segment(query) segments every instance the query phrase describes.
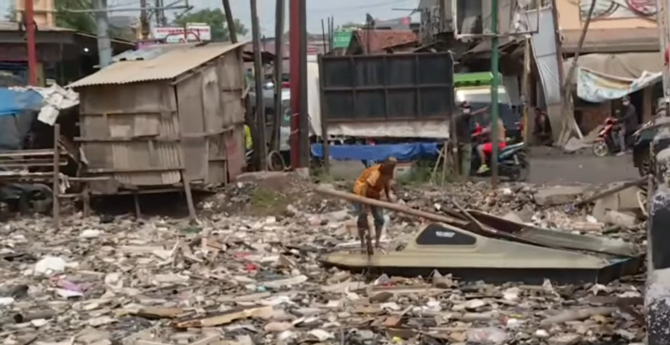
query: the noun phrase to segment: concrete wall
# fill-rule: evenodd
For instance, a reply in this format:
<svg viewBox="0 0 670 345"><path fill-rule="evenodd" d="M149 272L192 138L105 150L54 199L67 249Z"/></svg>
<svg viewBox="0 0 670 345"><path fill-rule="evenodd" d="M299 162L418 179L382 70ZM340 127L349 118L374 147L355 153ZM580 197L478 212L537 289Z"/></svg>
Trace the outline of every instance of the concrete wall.
<svg viewBox="0 0 670 345"><path fill-rule="evenodd" d="M642 28L657 27L655 17L640 15L636 10L617 5L618 2L611 0L593 0L597 2L595 14L589 26L590 29L629 28ZM590 0L556 0L557 8L559 15L559 26L561 30L580 29L582 24L582 17L585 17L588 12L591 2ZM598 9L608 8L611 4L616 9L613 11L596 11ZM583 16L580 10L580 1L584 10Z"/></svg>

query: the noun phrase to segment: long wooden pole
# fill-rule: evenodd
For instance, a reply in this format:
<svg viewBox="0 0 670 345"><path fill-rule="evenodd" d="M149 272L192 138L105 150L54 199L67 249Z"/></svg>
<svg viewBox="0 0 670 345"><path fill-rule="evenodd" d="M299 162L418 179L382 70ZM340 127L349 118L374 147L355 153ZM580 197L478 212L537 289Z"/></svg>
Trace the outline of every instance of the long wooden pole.
<svg viewBox="0 0 670 345"><path fill-rule="evenodd" d="M589 28L597 0L593 0L589 9L588 14L581 32L576 51L569 69L565 79L563 82L563 89L566 97L571 94L573 82L572 81L577 65L581 50L584 44L585 38Z"/></svg>
<svg viewBox="0 0 670 345"><path fill-rule="evenodd" d="M648 180L646 176L637 180L631 181L626 182L619 186L596 194L577 203L575 203L575 207L580 207L594 201L614 194L625 189L635 186L639 186L643 184Z"/></svg>
<svg viewBox="0 0 670 345"><path fill-rule="evenodd" d="M523 130L522 137L527 146L532 143L532 138L530 137L531 117L530 105L535 102L530 101L530 81L531 67L530 63L531 59L531 37L529 36L525 38L524 47L524 61L522 85L523 105L522 103L523 121L524 130Z"/></svg>
<svg viewBox="0 0 670 345"><path fill-rule="evenodd" d="M565 78L562 84L561 90L563 94L562 101L561 111L564 122L563 131L559 140L559 145L564 145L569 140L571 131L575 131L581 139L583 137L574 119L572 103L572 93L573 79L581 51L584 44L586 35L592 19L594 10L595 10L596 0L592 0L588 13L583 26L573 60Z"/></svg>
<svg viewBox="0 0 670 345"><path fill-rule="evenodd" d="M53 141L54 151L53 161L52 202L52 211L54 224L54 228L59 231L60 225L60 155L60 147L59 143L60 135L60 124L56 123L54 126L54 137Z"/></svg>
<svg viewBox="0 0 670 345"><path fill-rule="evenodd" d="M466 227L469 223L469 222L454 218L414 209L404 206L392 203L374 199L362 197L354 194L321 187L315 189L316 193L322 194L350 201L387 209L411 215L433 221L445 223L461 227Z"/></svg>
<svg viewBox="0 0 670 345"><path fill-rule="evenodd" d="M283 83L282 84L284 53L284 42L285 12L285 0L276 0L275 27L275 47L274 70L275 93L274 98L274 107L275 111L273 125L273 129L271 139L271 146L273 151L279 151L281 138L280 131L285 109L282 106L282 99L281 99Z"/></svg>
<svg viewBox="0 0 670 345"><path fill-rule="evenodd" d="M254 69L255 85L256 105L255 109L256 121L256 136L254 139L255 148L257 149L259 166L259 171L267 171L267 152L265 108L263 94L263 86L264 72L261 58L260 29L257 5L257 0L250 0L251 11L252 31L254 55Z"/></svg>
<svg viewBox="0 0 670 345"><path fill-rule="evenodd" d="M26 28L27 46L27 54L28 76L28 84L32 86L38 86L37 75L37 64L36 41L35 32L34 9L34 4L33 0L25 0L24 24Z"/></svg>
<svg viewBox="0 0 670 345"><path fill-rule="evenodd" d="M230 4L230 0L223 0L224 11L225 13L227 25L230 41L233 43L237 43L238 41L236 28L235 23Z"/></svg>
<svg viewBox="0 0 670 345"><path fill-rule="evenodd" d="M491 87L491 137L492 149L490 170L491 168L491 187L496 190L498 179L498 124L499 112L498 101L499 103L498 91L500 82L499 63L499 54L498 17L499 13L498 0L491 0L491 31L493 35L491 39L491 45L492 49L491 58L491 72L493 76ZM486 164L485 161L480 164Z"/></svg>
<svg viewBox="0 0 670 345"><path fill-rule="evenodd" d="M300 167L299 163L300 157L300 139L299 135L300 127L300 121L299 117L300 107L300 59L300 0L289 0L289 55L290 73L289 77L290 85L290 106L291 110L290 129L290 163L292 171Z"/></svg>

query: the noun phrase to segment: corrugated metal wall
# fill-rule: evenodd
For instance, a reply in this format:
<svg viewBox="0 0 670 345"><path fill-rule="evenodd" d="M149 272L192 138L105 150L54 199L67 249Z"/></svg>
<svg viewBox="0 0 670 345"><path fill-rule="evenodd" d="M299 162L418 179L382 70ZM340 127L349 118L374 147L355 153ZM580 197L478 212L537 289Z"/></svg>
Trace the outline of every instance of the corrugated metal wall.
<svg viewBox="0 0 670 345"><path fill-rule="evenodd" d="M125 85L96 86L82 89L80 93L81 133L83 138L82 147L89 164L88 171L95 173L110 173L119 183L138 186L176 184L181 180L179 170L182 164L177 138L179 134L176 101L169 82L150 82Z"/></svg>
<svg viewBox="0 0 670 345"><path fill-rule="evenodd" d="M88 86L80 88L81 140L83 151L89 163L88 170L94 174L111 175L120 183L135 186L163 186L181 182L180 169L184 169L185 177L192 182L202 182L206 184L221 184L240 174L245 165L243 140L244 108L241 96L245 88L241 57L236 53L230 53L218 58L203 69L173 86L169 80L116 85Z"/></svg>

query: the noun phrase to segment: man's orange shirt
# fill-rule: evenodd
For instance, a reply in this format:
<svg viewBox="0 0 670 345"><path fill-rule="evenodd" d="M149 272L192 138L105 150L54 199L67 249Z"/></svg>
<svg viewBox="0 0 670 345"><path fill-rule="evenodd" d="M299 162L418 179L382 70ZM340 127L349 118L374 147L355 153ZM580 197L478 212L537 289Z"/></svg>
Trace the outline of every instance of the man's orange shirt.
<svg viewBox="0 0 670 345"><path fill-rule="evenodd" d="M376 165L369 168L365 169L356 181L354 185L354 193L360 196L377 199L380 199L383 190L389 179L389 178L382 175L380 169L382 165Z"/></svg>

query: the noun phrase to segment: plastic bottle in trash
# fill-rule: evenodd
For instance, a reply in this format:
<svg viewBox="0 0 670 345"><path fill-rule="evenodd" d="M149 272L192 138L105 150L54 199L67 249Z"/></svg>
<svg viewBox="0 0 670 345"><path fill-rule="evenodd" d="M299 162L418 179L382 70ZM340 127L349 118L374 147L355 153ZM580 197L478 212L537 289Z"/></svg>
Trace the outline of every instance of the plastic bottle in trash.
<svg viewBox="0 0 670 345"><path fill-rule="evenodd" d="M387 237L387 230L390 225L390 216L387 214L386 213L383 217L384 219L384 223L382 228L382 232L381 239L386 239Z"/></svg>
<svg viewBox="0 0 670 345"><path fill-rule="evenodd" d="M484 344L501 345L505 343L507 339L507 333L499 328L493 327L488 327L486 328L476 328L468 329L466 333L467 341L470 343Z"/></svg>

